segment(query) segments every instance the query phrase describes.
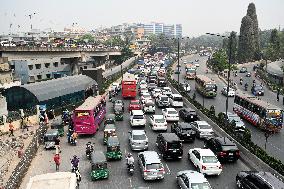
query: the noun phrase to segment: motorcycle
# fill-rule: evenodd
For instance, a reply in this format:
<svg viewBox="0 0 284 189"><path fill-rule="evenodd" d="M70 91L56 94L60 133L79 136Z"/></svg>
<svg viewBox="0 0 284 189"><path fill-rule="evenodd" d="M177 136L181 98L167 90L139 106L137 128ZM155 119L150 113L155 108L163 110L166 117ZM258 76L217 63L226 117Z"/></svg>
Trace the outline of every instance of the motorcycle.
<svg viewBox="0 0 284 189"><path fill-rule="evenodd" d="M91 142L88 142L86 145L86 156L89 160L91 158L91 154L94 150L93 145L92 146Z"/></svg>
<svg viewBox="0 0 284 189"><path fill-rule="evenodd" d="M128 164L128 166L127 164L128 174L132 176L134 173L134 164L132 163L133 164Z"/></svg>
<svg viewBox="0 0 284 189"><path fill-rule="evenodd" d="M70 140L70 144L76 146L77 144L77 140L71 137Z"/></svg>
<svg viewBox="0 0 284 189"><path fill-rule="evenodd" d="M245 87L245 91L247 91L248 86L246 84Z"/></svg>
<svg viewBox="0 0 284 189"><path fill-rule="evenodd" d="M241 79L240 84L241 86L243 81Z"/></svg>
<svg viewBox="0 0 284 189"><path fill-rule="evenodd" d="M71 159L71 172L77 173L76 172L78 169L79 171L79 158L77 158L77 162L74 162L74 159Z"/></svg>
<svg viewBox="0 0 284 189"><path fill-rule="evenodd" d="M78 187L79 185L80 180L81 182L81 175L79 170L78 167L75 171L76 178L77 182Z"/></svg>

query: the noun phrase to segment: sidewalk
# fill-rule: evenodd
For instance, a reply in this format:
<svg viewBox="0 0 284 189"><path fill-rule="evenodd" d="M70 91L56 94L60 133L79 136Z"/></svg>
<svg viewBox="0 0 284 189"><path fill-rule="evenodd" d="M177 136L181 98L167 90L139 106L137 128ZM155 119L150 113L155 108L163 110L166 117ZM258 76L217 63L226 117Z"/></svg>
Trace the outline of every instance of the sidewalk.
<svg viewBox="0 0 284 189"><path fill-rule="evenodd" d="M13 124L15 129L13 137L9 137L9 123L5 123L5 124L0 126L1 131L0 146L0 189L2 185L3 186L11 175L13 170L14 170L18 163L19 163L20 159L18 156L18 151L20 151L24 152L30 143L33 136L35 132L38 127L37 118L36 114L35 116L30 116L31 125L28 129L30 130L28 131L20 129L20 121L15 121L11 123Z"/></svg>

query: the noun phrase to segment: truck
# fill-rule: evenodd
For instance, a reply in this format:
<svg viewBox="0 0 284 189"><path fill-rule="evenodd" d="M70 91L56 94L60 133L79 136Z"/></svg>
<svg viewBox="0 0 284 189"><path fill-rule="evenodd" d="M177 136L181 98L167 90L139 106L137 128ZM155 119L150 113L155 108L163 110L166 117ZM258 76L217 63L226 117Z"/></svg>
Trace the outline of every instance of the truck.
<svg viewBox="0 0 284 189"><path fill-rule="evenodd" d="M75 173L67 172L57 172L53 173L50 173L38 175L31 177L27 185L26 189L60 189L77 189L77 182L76 175Z"/></svg>

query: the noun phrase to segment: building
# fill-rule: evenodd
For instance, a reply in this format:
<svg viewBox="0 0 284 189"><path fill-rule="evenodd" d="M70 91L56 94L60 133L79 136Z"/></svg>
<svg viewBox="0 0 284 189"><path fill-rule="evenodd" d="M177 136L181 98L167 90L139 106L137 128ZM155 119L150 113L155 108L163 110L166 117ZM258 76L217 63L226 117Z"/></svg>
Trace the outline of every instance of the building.
<svg viewBox="0 0 284 189"><path fill-rule="evenodd" d="M6 57L0 57L0 92L5 89L9 88L13 86L17 86L21 84L20 81L14 79L12 71L8 63L8 58Z"/></svg>
<svg viewBox="0 0 284 189"><path fill-rule="evenodd" d="M180 24L175 24L174 27L174 36L177 37L182 37L182 25Z"/></svg>
<svg viewBox="0 0 284 189"><path fill-rule="evenodd" d="M32 83L40 81L47 80L55 78L59 78L65 76L71 75L71 68L70 64L65 63L62 59L55 57L53 58L29 59L23 60L15 60L9 61L9 64L14 68L16 77L20 78L22 84Z"/></svg>
<svg viewBox="0 0 284 189"><path fill-rule="evenodd" d="M144 32L145 36L150 36L148 35L154 34L155 29L154 28L154 24L153 23L151 24L144 24L143 26L144 28Z"/></svg>
<svg viewBox="0 0 284 189"><path fill-rule="evenodd" d="M169 37L173 37L175 33L174 29L175 31L174 25L164 25L164 32L165 36Z"/></svg>
<svg viewBox="0 0 284 189"><path fill-rule="evenodd" d="M164 33L164 24L162 23L154 23L154 34L157 35Z"/></svg>
<svg viewBox="0 0 284 189"><path fill-rule="evenodd" d="M30 109L38 105L45 105L49 108L58 108L70 104L74 104L82 101L88 97L97 94L97 82L91 78L87 76L83 75L77 75L75 76L69 76L57 79L56 79L18 86L12 87L4 91L3 95L6 97L7 105L8 110L11 111L21 109Z"/></svg>
<svg viewBox="0 0 284 189"><path fill-rule="evenodd" d="M153 34L156 35L162 34L162 33L169 37L182 37L182 25L180 24L169 24L159 23L151 22L153 23L145 24L140 24L135 27L144 28L144 36L148 36ZM137 36L141 37L138 34L138 29L135 30L136 35ZM140 39L142 38L138 38L136 37L136 39Z"/></svg>

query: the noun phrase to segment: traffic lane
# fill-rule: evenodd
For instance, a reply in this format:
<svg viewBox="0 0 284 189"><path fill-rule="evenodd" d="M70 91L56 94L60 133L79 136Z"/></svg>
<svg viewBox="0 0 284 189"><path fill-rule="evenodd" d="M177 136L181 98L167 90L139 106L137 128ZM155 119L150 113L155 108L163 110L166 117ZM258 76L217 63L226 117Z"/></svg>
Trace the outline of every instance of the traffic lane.
<svg viewBox="0 0 284 189"><path fill-rule="evenodd" d="M203 148L203 141L196 139L194 143L184 143L183 147L184 153L182 160L178 160L166 161L161 158L165 168L166 174L164 180L158 181L143 181L141 173L138 169L137 160L137 156L138 152L134 151L131 152L129 145L128 139L123 137L122 148L126 144L126 149L133 154L136 162L135 173L132 177L129 178L129 182L131 185L136 187L141 186L147 186L151 188L176 188L176 175L178 171L185 170L196 170L191 163L187 158L187 154L190 148L197 148L195 147ZM249 170L247 166L244 165L240 160L235 163L225 164L224 167L224 172L220 175L216 177L208 177L210 184L215 188L235 188L235 178L228 180L227 175L233 174L236 175L240 171L245 170ZM147 119L147 123L146 127L136 128L131 128L128 121L128 125L125 125L126 130L140 129L145 129L146 133L149 140L149 150L155 151L159 153L155 143L157 135L161 132L153 131L149 126L149 116L152 114L146 114ZM156 114L162 114L162 109L156 107ZM169 121L168 128L168 132L170 132L170 128L172 124ZM125 101L125 107L128 107L129 101ZM127 111L124 115L128 117L129 113ZM177 107L177 111L181 110ZM118 128L124 128L119 126L118 126Z"/></svg>

